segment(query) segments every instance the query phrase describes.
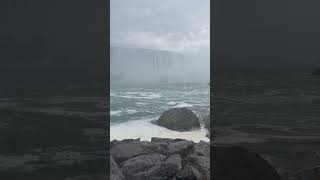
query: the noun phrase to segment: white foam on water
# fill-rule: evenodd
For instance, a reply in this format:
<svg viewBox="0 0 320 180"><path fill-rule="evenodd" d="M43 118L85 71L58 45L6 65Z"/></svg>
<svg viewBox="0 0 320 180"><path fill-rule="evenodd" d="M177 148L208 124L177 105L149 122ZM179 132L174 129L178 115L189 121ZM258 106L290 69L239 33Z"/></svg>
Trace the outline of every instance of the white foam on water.
<svg viewBox="0 0 320 180"><path fill-rule="evenodd" d="M127 93L129 92L125 93L124 95L115 95L113 96L118 97L132 99L157 99L162 97L163 96L159 93L141 93L143 92L139 93Z"/></svg>
<svg viewBox="0 0 320 180"><path fill-rule="evenodd" d="M119 110L113 111L111 109L110 114L112 116L120 116L122 112L122 111Z"/></svg>
<svg viewBox="0 0 320 180"><path fill-rule="evenodd" d="M144 97L147 99L157 99L162 97L160 93L152 93L147 95Z"/></svg>
<svg viewBox="0 0 320 180"><path fill-rule="evenodd" d="M139 112L137 110L133 109L128 109L125 111L129 114L133 114Z"/></svg>
<svg viewBox="0 0 320 180"><path fill-rule="evenodd" d="M150 123L152 119L148 119L146 120L134 120L119 124L113 125L110 128L110 141L114 140L133 139L139 138L142 140L147 141L151 141L152 136L153 137L168 138L176 138L190 140L196 142L203 141L210 142L209 138L206 137L207 131L206 129L202 128L198 130L196 130L185 132L181 132L170 130L166 128Z"/></svg>
<svg viewBox="0 0 320 180"><path fill-rule="evenodd" d="M142 106L147 104L148 103L140 102L136 102L136 105Z"/></svg>
<svg viewBox="0 0 320 180"><path fill-rule="evenodd" d="M176 105L177 103L178 102L171 101L166 104L171 105Z"/></svg>
<svg viewBox="0 0 320 180"><path fill-rule="evenodd" d="M188 107L193 107L193 105L191 104L186 103L182 102L183 103L179 103L175 106L173 107L177 108Z"/></svg>

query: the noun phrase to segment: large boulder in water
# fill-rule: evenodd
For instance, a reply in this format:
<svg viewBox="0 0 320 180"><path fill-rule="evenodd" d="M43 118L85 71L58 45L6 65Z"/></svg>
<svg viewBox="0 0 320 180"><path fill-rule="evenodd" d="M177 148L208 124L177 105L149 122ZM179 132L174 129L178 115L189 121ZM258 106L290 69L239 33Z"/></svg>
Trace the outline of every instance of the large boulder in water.
<svg viewBox="0 0 320 180"><path fill-rule="evenodd" d="M172 130L181 131L189 131L193 129L199 129L200 127L200 125L198 117L190 110L186 108L172 108L162 113L162 114L158 120L154 122L156 124L167 128Z"/></svg>

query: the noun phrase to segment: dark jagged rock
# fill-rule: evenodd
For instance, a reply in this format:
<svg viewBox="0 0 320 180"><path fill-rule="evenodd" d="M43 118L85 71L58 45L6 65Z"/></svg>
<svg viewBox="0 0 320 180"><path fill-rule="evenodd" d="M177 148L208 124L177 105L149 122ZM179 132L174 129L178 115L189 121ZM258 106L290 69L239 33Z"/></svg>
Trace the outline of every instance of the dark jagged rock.
<svg viewBox="0 0 320 180"><path fill-rule="evenodd" d="M171 143L179 141L183 141L183 139L176 139L164 138L152 137L151 140L151 142L156 143L156 142L167 143Z"/></svg>
<svg viewBox="0 0 320 180"><path fill-rule="evenodd" d="M203 119L205 127L205 128L210 129L211 128L210 125L210 115L206 115Z"/></svg>
<svg viewBox="0 0 320 180"><path fill-rule="evenodd" d="M193 149L193 147L194 143L190 141L184 140L185 141L180 141L172 143L171 142L168 146L168 154L174 154L178 153L183 155L184 156L188 153L192 151Z"/></svg>
<svg viewBox="0 0 320 180"><path fill-rule="evenodd" d="M152 167L160 165L165 159L166 157L165 155L154 153L155 154L143 155L137 156L127 160L127 162L126 160L121 168L121 169L123 173L126 177L130 177L130 179L145 179L145 178L149 172L148 172Z"/></svg>
<svg viewBox="0 0 320 180"><path fill-rule="evenodd" d="M214 170L213 175L214 179L225 180L244 180L242 179L251 180L280 180L281 178L273 167L265 160L257 154L253 152L250 152L241 147L214 147L214 161L213 168Z"/></svg>
<svg viewBox="0 0 320 180"><path fill-rule="evenodd" d="M207 142L201 141L199 143L195 144L194 148L194 152L196 155L210 157L210 146Z"/></svg>
<svg viewBox="0 0 320 180"><path fill-rule="evenodd" d="M115 160L112 164L118 164L125 180L160 180L164 179L189 180L209 180L212 172L214 179L223 180L281 180L275 169L256 153L250 152L240 147L213 147L214 154L210 156L210 143L202 141L198 143L180 139L156 138L152 138L151 142L146 141L134 140L113 141L111 144L111 153ZM110 170L112 177L122 177L119 172ZM214 159L213 170L214 171L210 172L210 158ZM111 167L116 167L116 165L111 165ZM113 172L117 174L112 175Z"/></svg>
<svg viewBox="0 0 320 180"><path fill-rule="evenodd" d="M167 179L172 178L178 171L179 170L177 165L175 163L171 162L172 163L165 162L151 168L146 174L146 179L154 180Z"/></svg>
<svg viewBox="0 0 320 180"><path fill-rule="evenodd" d="M141 180L148 179L152 180L173 179L180 173L181 177L203 177L200 173L208 174L206 168L211 168L208 165L209 161L205 161L204 159L209 160L209 153L205 153L210 144L206 142L195 143L186 140L180 139L156 138L152 138L151 142L136 140L132 140L112 141L110 153L115 161L111 165L111 167L117 167L113 164L118 164L120 168L125 180ZM117 173L112 177L121 177L117 171L111 171L111 173ZM194 165L194 167L186 168L185 167L187 161L190 165ZM198 143L200 145L195 148L195 147Z"/></svg>
<svg viewBox="0 0 320 180"><path fill-rule="evenodd" d="M188 165L186 165L183 169L183 170L178 173L176 177L177 180L199 180L201 175L200 176L200 172L192 166Z"/></svg>
<svg viewBox="0 0 320 180"><path fill-rule="evenodd" d="M110 153L114 158L117 163L120 164L126 160L136 156L146 154L146 151L140 142L133 141L135 142L128 142L130 143L125 142L121 142L114 145L110 147Z"/></svg>
<svg viewBox="0 0 320 180"><path fill-rule="evenodd" d="M110 178L113 180L120 180L124 179L124 177L121 171L121 170L118 165L114 160L112 156L110 156Z"/></svg>
<svg viewBox="0 0 320 180"><path fill-rule="evenodd" d="M186 163L192 166L197 169L200 173L200 179L207 180L211 179L210 178L210 157L203 156L199 156L191 155L185 159Z"/></svg>
<svg viewBox="0 0 320 180"><path fill-rule="evenodd" d="M167 128L172 130L181 131L189 131L193 129L199 129L200 127L199 119L198 118L192 111L187 109L188 108L172 108L162 113L162 114L158 120L154 122L156 124Z"/></svg>
<svg viewBox="0 0 320 180"><path fill-rule="evenodd" d="M165 162L169 164L172 164L176 166L179 171L182 167L182 163L181 165L182 161L181 156L178 154L174 154L172 155L171 155L167 158Z"/></svg>

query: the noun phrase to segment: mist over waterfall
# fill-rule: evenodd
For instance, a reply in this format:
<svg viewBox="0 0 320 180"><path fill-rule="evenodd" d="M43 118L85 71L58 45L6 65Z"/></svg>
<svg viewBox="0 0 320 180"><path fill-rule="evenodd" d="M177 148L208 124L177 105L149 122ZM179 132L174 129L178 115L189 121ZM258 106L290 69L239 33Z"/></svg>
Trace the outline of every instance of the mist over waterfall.
<svg viewBox="0 0 320 180"><path fill-rule="evenodd" d="M110 57L111 73L111 81L114 82L146 83L204 83L208 82L208 76L209 70L205 75L203 69L199 68L195 62L199 61L199 57L191 56L176 52L170 51L150 49L136 48L113 47L110 48L111 59Z"/></svg>
<svg viewBox="0 0 320 180"><path fill-rule="evenodd" d="M127 0L110 0L110 7L110 81L110 140L135 139L139 138L144 141L151 141L151 137L174 138L188 139L195 142L204 141L209 141L208 129L202 126L183 132L168 128L154 123L164 112L170 109L177 109L186 108L194 113L202 121L210 112L210 89L208 84L210 80L210 15L209 0L198 1L190 0L184 0L174 1L170 0L160 1L141 0L137 1Z"/></svg>

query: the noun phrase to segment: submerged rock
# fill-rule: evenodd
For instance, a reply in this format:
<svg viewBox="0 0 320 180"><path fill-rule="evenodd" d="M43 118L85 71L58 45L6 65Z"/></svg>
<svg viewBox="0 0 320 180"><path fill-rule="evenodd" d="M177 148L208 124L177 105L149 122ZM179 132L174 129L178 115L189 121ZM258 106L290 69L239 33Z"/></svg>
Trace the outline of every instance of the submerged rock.
<svg viewBox="0 0 320 180"><path fill-rule="evenodd" d="M199 129L200 127L200 125L198 117L190 110L186 108L172 108L174 109L170 109L162 113L162 114L158 120L154 122L156 124L167 128L172 130L181 131L189 131L195 129Z"/></svg>

